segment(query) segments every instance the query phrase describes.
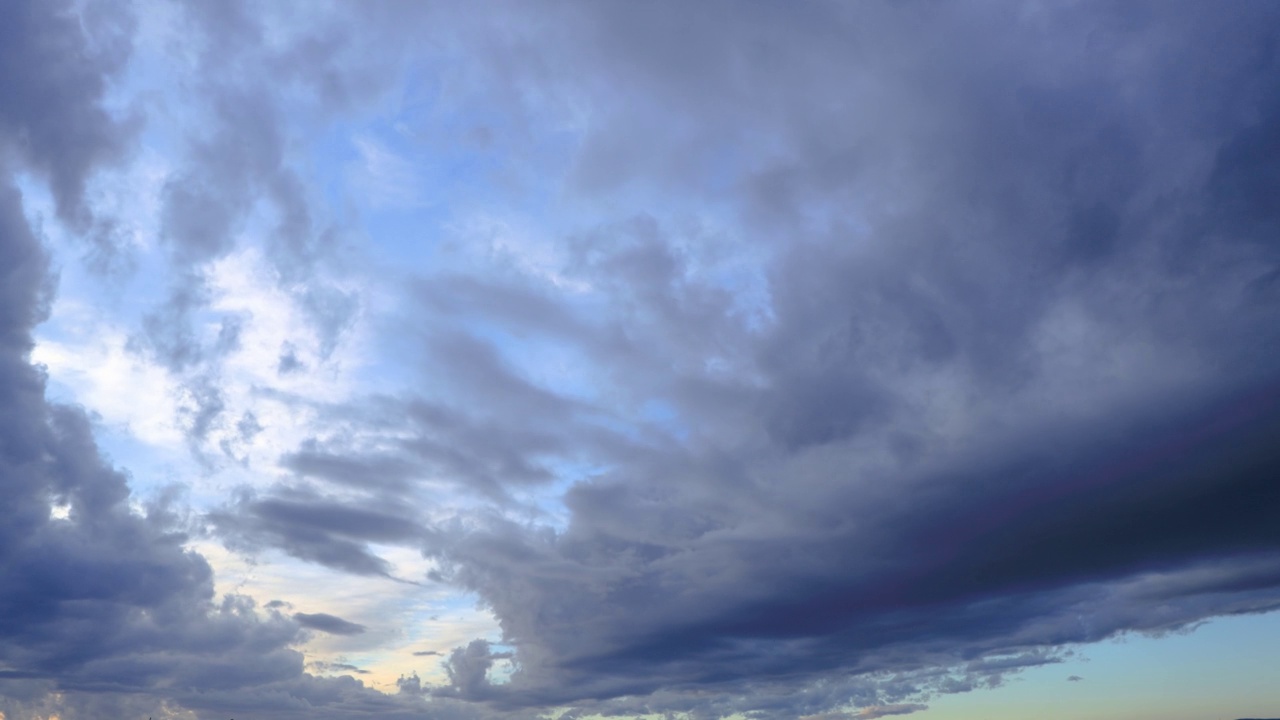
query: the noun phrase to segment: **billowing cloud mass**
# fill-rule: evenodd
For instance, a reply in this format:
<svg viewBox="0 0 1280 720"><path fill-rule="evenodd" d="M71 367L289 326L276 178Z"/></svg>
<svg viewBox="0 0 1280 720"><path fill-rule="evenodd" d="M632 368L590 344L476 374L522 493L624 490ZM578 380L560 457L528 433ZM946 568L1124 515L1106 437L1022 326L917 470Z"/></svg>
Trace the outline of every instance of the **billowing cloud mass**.
<svg viewBox="0 0 1280 720"><path fill-rule="evenodd" d="M1280 609L1280 4L1266 3L425 3L53 2L11 2L0 28L0 706L4 719L129 717L466 718L687 713L696 718L875 718L922 712L939 696L998 686L1008 674L1061 661L1083 643Z"/></svg>

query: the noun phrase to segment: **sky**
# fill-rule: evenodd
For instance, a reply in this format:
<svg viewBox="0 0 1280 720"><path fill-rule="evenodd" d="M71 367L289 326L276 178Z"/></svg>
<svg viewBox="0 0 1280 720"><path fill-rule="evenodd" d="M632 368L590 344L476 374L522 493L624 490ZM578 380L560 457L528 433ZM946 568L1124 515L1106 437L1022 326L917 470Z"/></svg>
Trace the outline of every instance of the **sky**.
<svg viewBox="0 0 1280 720"><path fill-rule="evenodd" d="M566 1L8 0L0 41L0 719L756 720L1221 719L1280 716L1280 279L1280 5L1272 2Z"/></svg>

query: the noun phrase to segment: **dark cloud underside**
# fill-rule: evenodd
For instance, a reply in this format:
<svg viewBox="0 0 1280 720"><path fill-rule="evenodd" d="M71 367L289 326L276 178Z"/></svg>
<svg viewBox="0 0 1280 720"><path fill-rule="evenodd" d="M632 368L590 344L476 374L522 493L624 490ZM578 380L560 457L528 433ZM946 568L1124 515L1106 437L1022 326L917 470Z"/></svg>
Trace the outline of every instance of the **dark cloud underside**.
<svg viewBox="0 0 1280 720"><path fill-rule="evenodd" d="M597 293L606 313L548 301L500 276L433 280L422 323L468 311L490 323L560 339L598 367L611 401L662 399L687 431L674 443L576 442L609 470L565 494L572 520L554 537L505 523L427 544L457 581L489 602L525 661L510 685L460 682L456 692L520 705L708 686L748 695L777 677L839 678L879 670L907 671L1100 639L1120 631L1171 628L1211 615L1277 607L1277 470L1277 296L1266 292L1280 259L1264 197L1273 180L1265 162L1277 106L1276 16L1268 5L1239 5L1221 16L1192 6L941 9L813 4L800 9L748 4L730 18L711 6L607 5L566 13L556 30L522 36L540 62L492 68L492 83L536 82L523 68L592 67L592 72L543 81L567 96L586 97L609 122L590 125L578 152L575 194L620 202L687 195L732 219L737 250L764 259L771 318L754 328L732 301L733 288L698 273L697 238L656 208L575 236L564 272ZM463 399L518 415L566 418L585 430L592 421L522 390L496 398L478 390ZM507 371L470 349L463 383L502 388ZM431 347L449 369L458 346Z"/></svg>

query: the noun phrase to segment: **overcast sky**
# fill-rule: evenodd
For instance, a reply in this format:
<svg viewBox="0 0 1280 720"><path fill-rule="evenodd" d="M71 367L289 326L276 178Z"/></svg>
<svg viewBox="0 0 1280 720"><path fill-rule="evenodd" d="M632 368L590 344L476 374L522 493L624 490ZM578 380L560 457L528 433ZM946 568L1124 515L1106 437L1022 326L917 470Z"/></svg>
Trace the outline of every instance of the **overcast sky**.
<svg viewBox="0 0 1280 720"><path fill-rule="evenodd" d="M430 2L8 0L0 18L0 719L499 720L661 715L699 720L1090 718L1185 720L1279 714L1280 537L1280 4L1269 2L596 1Z"/></svg>

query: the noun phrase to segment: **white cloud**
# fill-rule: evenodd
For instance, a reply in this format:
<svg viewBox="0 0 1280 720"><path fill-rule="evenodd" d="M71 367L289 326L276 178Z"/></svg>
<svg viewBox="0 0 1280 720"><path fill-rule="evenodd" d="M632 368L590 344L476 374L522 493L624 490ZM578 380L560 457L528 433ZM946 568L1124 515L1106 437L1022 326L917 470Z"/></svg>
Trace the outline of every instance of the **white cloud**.
<svg viewBox="0 0 1280 720"><path fill-rule="evenodd" d="M134 437L148 445L169 449L180 447L184 438L174 421L173 404L179 393L178 385L165 370L129 351L127 335L119 328L103 323L102 318L85 306L69 302L59 302L54 313L62 340L55 340L41 334L32 353L33 362L45 366L52 381L66 390L73 400L100 416L105 423Z"/></svg>

